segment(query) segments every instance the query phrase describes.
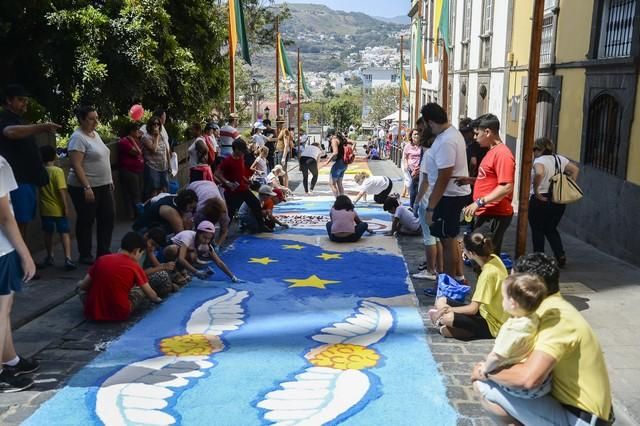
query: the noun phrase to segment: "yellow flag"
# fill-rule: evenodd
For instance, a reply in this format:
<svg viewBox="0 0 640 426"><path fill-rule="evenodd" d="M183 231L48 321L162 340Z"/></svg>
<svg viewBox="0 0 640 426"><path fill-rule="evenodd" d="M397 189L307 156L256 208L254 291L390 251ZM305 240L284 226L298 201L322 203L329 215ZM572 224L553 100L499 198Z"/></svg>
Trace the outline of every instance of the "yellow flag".
<svg viewBox="0 0 640 426"><path fill-rule="evenodd" d="M238 40L236 22L236 18L235 1L228 1L229 15L229 47L235 58L235 53L237 48Z"/></svg>
<svg viewBox="0 0 640 426"><path fill-rule="evenodd" d="M404 96L409 96L409 90L408 85L406 79L404 70L402 70L401 73L401 84L403 95Z"/></svg>
<svg viewBox="0 0 640 426"><path fill-rule="evenodd" d="M434 52L436 56L438 55L439 41L438 43L439 37L439 28L440 18L442 11L443 4L443 0L435 0L434 9L433 31L432 38L434 42Z"/></svg>

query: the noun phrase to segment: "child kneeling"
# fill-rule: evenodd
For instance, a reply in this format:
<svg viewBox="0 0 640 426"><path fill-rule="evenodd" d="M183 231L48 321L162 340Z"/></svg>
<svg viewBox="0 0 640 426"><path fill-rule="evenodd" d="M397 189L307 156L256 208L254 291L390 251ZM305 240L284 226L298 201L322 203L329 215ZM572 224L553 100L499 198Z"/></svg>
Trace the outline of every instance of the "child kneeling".
<svg viewBox="0 0 640 426"><path fill-rule="evenodd" d="M408 235L421 235L422 231L419 219L417 218L409 208L399 204L398 200L394 197L387 197L383 206L384 211L389 212L393 217L392 226L391 231L385 234L392 236L397 234Z"/></svg>
<svg viewBox="0 0 640 426"><path fill-rule="evenodd" d="M129 232L123 237L119 253L102 256L92 265L84 279L78 283L78 292L84 304L84 314L87 319L98 321L122 321L127 319L142 303L145 297L155 303L163 301L150 286L146 276L139 263L146 246L145 238L134 232Z"/></svg>
<svg viewBox="0 0 640 426"><path fill-rule="evenodd" d="M502 285L503 308L511 316L501 327L492 350L481 364L480 372L486 379L495 370L525 361L534 348L539 324L539 318L535 312L546 295L546 286L537 276L530 274L514 274L505 279ZM539 387L530 390L510 388L500 385L504 390L517 397L532 399L538 398L550 392L551 388L551 374ZM483 382L477 382L477 386L487 385Z"/></svg>

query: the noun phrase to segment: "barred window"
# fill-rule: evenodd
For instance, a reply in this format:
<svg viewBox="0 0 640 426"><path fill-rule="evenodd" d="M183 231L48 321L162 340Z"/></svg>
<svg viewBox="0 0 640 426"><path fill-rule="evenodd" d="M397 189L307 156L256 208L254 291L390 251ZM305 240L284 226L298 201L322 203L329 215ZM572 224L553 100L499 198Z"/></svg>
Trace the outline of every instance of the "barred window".
<svg viewBox="0 0 640 426"><path fill-rule="evenodd" d="M555 19L554 15L550 14L551 15L546 15L543 19L542 28L541 45L541 49L540 64L547 64L551 63L554 48L553 44L554 32L554 25Z"/></svg>
<svg viewBox="0 0 640 426"><path fill-rule="evenodd" d="M596 168L608 173L615 175L618 173L619 160L618 156L620 144L620 108L618 103L614 97L607 94L603 94L594 99L589 108L585 160L585 164L589 164Z"/></svg>
<svg viewBox="0 0 640 426"><path fill-rule="evenodd" d="M602 58L623 57L630 57L633 37L633 26L637 0L605 0L602 12L602 18L600 26L600 39L598 53L598 57Z"/></svg>
<svg viewBox="0 0 640 426"><path fill-rule="evenodd" d="M461 54L462 52L461 65L461 69L468 69L469 65L470 40L471 28L471 23L472 7L471 0L464 0L463 26L462 37L461 46L462 44Z"/></svg>

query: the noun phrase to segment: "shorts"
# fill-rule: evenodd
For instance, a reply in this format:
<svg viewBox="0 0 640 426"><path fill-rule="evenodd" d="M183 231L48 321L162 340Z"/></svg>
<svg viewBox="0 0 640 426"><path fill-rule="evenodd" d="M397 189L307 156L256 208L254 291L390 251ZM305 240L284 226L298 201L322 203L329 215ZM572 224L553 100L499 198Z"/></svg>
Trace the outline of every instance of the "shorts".
<svg viewBox="0 0 640 426"><path fill-rule="evenodd" d="M42 230L47 233L52 234L56 232L56 231L60 234L65 234L70 232L70 228L68 220L66 217L60 217L42 216L41 219L42 226Z"/></svg>
<svg viewBox="0 0 640 426"><path fill-rule="evenodd" d="M443 196L435 208L433 215L433 222L430 228L431 235L440 238L454 238L459 234L460 222L460 215L464 207L471 203L471 195L465 195L463 196Z"/></svg>
<svg viewBox="0 0 640 426"><path fill-rule="evenodd" d="M168 188L168 171L158 171L151 168L145 165L144 172L144 178L146 187L151 189L155 189Z"/></svg>
<svg viewBox="0 0 640 426"><path fill-rule="evenodd" d="M425 195L425 197L418 207L418 217L420 221L422 231L423 239L423 244L426 246L432 246L437 244L437 239L432 235L429 227L426 221L426 209L428 205L428 195Z"/></svg>
<svg viewBox="0 0 640 426"><path fill-rule="evenodd" d="M559 401L552 397L550 393L535 399L518 397L513 395L494 382L490 380L488 381L476 381L476 386L481 395L488 401L498 405L504 409L509 415L526 425L563 425L586 426L590 423L580 419L564 407Z"/></svg>
<svg viewBox="0 0 640 426"><path fill-rule="evenodd" d="M12 206L15 218L17 223L28 223L34 220L36 214L37 192L36 186L32 184L19 184L17 189L11 191L10 196Z"/></svg>
<svg viewBox="0 0 640 426"><path fill-rule="evenodd" d="M333 165L331 168L330 173L331 178L335 180L343 178L348 166L346 165L342 159L338 159Z"/></svg>
<svg viewBox="0 0 640 426"><path fill-rule="evenodd" d="M13 251L0 257L0 296L10 295L14 292L18 292L22 290L22 285L24 273L21 264L20 258L16 251Z"/></svg>

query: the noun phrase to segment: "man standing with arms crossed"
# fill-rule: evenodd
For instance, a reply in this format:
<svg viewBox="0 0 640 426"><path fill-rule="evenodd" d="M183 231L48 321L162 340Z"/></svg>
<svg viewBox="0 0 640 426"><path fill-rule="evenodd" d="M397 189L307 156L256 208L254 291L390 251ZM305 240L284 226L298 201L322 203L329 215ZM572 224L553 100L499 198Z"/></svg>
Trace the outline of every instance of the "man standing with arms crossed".
<svg viewBox="0 0 640 426"><path fill-rule="evenodd" d="M515 159L509 148L502 141L499 134L500 122L494 114L486 114L477 118L472 124L475 134L475 138L481 148L489 148L479 165L477 177L460 177L455 180L458 185L474 184L473 193L473 202L465 207L464 211L465 217L477 216L474 229L485 228L491 231L495 254L500 254L504 235L511 222L513 215L512 203L515 169Z"/></svg>
<svg viewBox="0 0 640 426"><path fill-rule="evenodd" d="M454 277L456 266L460 255L456 238L459 233L460 214L462 210L470 201L471 188L468 184L458 185L454 181L453 177L468 177L465 142L462 134L448 122L447 114L442 107L435 103L428 103L422 107L421 112L422 117L436 137L431 148L425 155L426 166L429 184L433 186L426 210L426 223L430 225L431 235L441 239L443 247L444 273Z"/></svg>

